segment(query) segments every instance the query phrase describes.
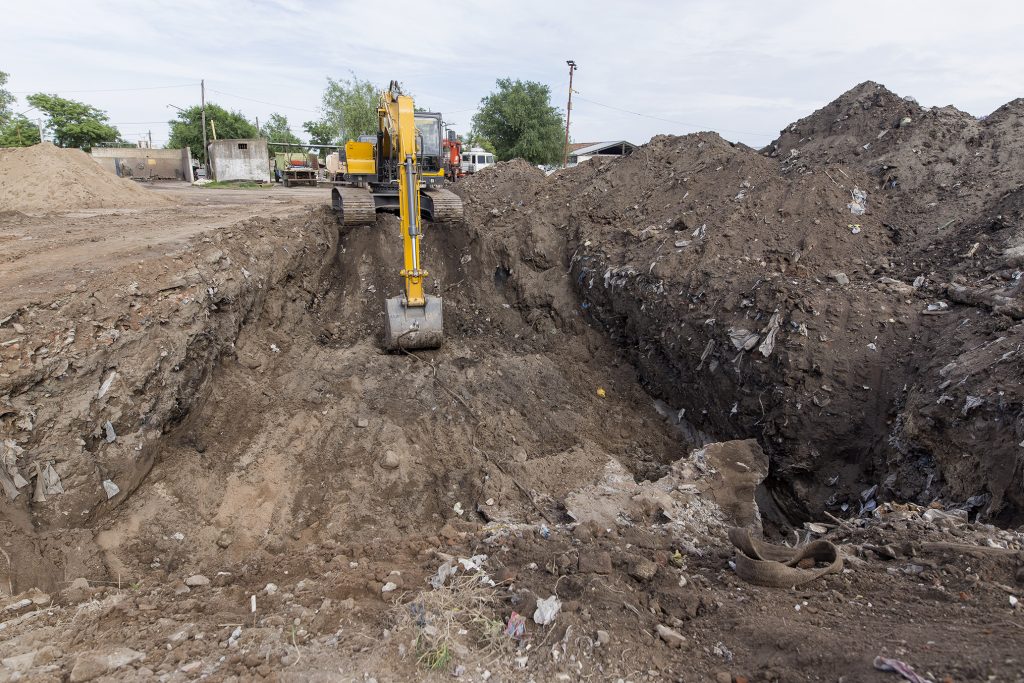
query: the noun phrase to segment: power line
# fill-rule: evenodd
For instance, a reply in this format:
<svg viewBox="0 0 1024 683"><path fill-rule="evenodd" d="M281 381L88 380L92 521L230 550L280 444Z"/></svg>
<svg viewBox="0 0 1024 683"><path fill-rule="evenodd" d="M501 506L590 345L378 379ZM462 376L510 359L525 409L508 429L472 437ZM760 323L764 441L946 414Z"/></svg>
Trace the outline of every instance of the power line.
<svg viewBox="0 0 1024 683"><path fill-rule="evenodd" d="M608 109L609 109L651 119L683 126L696 129L706 129L739 134L743 135L766 136L770 136L775 135L772 133L742 131L720 128L716 128L712 126L705 126L697 124L678 121L633 111L605 104L592 100L583 97L577 93L576 98Z"/></svg>
<svg viewBox="0 0 1024 683"><path fill-rule="evenodd" d="M297 107L290 105L277 104L253 98L232 94L210 88L210 91L222 95L258 103L274 107L292 109L313 113L319 113L319 110L308 109L301 107Z"/></svg>
<svg viewBox="0 0 1024 683"><path fill-rule="evenodd" d="M111 92L122 92L179 88L199 86L199 83L187 83L189 84L158 86L153 86L130 88L96 89L74 90L55 89L53 92L62 93L88 93ZM28 90L24 91L10 91L16 94L36 93L42 91L36 90Z"/></svg>

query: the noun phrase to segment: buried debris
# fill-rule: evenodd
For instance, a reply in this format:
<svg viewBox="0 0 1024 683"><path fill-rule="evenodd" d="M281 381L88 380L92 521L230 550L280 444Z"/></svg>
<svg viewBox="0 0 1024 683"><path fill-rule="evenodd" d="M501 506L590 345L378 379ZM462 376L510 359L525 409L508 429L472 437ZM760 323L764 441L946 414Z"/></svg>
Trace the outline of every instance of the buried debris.
<svg viewBox="0 0 1024 683"><path fill-rule="evenodd" d="M873 664L874 668L880 671L895 672L911 683L930 683L928 679L917 674L911 666L900 660L879 656L874 659Z"/></svg>
<svg viewBox="0 0 1024 683"><path fill-rule="evenodd" d="M835 545L825 540L817 540L796 548L769 544L752 538L748 529L732 528L729 532L729 539L738 551L735 560L737 575L749 583L769 587L788 588L804 584L829 574L842 572L843 559ZM808 569L799 567L807 560L813 560L815 564L824 566Z"/></svg>

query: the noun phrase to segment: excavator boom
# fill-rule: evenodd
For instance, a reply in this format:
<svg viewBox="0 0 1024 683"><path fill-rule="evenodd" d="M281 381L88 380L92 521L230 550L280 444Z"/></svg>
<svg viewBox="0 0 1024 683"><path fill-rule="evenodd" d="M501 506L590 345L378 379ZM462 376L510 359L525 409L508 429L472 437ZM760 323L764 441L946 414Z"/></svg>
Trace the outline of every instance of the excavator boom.
<svg viewBox="0 0 1024 683"><path fill-rule="evenodd" d="M398 167L399 211L403 245L404 266L400 273L404 279L404 294L387 300L384 345L388 350L437 348L443 343L443 318L441 297L425 294L424 281L429 274L423 267L420 247L423 234L421 219L419 169L417 158L415 111L412 98L399 93L397 83L392 82L391 87L381 95L378 111L384 147Z"/></svg>

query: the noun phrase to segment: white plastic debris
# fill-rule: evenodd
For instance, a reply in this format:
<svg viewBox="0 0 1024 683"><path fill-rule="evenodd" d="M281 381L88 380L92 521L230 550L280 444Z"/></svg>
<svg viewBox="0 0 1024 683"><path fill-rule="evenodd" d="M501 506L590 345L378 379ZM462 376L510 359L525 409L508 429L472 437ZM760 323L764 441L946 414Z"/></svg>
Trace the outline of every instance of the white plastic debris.
<svg viewBox="0 0 1024 683"><path fill-rule="evenodd" d="M737 350L749 351L755 347L760 339L759 335L744 328L729 328L728 333L731 342Z"/></svg>
<svg viewBox="0 0 1024 683"><path fill-rule="evenodd" d="M120 489L111 479L103 480L102 485L105 492L108 500L112 498L120 493Z"/></svg>
<svg viewBox="0 0 1024 683"><path fill-rule="evenodd" d="M51 464L47 464L43 470L42 477L45 495L52 495L65 493L59 476Z"/></svg>
<svg viewBox="0 0 1024 683"><path fill-rule="evenodd" d="M866 207L867 192L855 187L851 193L852 201L847 206L853 215L862 215L865 213Z"/></svg>
<svg viewBox="0 0 1024 683"><path fill-rule="evenodd" d="M757 350L765 357L769 357L774 349L776 336L779 330L781 322L781 315L777 310L771 317L768 324L763 331L764 335L764 339Z"/></svg>
<svg viewBox="0 0 1024 683"><path fill-rule="evenodd" d="M389 581L383 585L381 591L383 593L393 592L397 589L397 585L393 582Z"/></svg>
<svg viewBox="0 0 1024 683"><path fill-rule="evenodd" d="M1009 597L1009 601L1011 608L1016 608L1019 604L1019 600L1016 596L1010 595Z"/></svg>
<svg viewBox="0 0 1024 683"><path fill-rule="evenodd" d="M554 620L561 608L561 602L556 596L552 595L545 599L539 600L532 619L539 625L546 625L550 623Z"/></svg>
<svg viewBox="0 0 1024 683"><path fill-rule="evenodd" d="M454 506L453 505L453 510L456 514L460 516L464 514L464 510L461 504L461 502L456 502Z"/></svg>
<svg viewBox="0 0 1024 683"><path fill-rule="evenodd" d="M458 569L449 562L445 562L440 566L435 574L429 578L429 583L435 590L441 588L445 583L449 577L457 573Z"/></svg>
<svg viewBox="0 0 1024 683"><path fill-rule="evenodd" d="M242 633L242 626L237 626L230 635L228 639L228 647L232 648L236 647Z"/></svg>
<svg viewBox="0 0 1024 683"><path fill-rule="evenodd" d="M112 370L108 376L102 384L98 392L97 397L98 399L103 397L107 393L117 376L117 372Z"/></svg>
<svg viewBox="0 0 1024 683"><path fill-rule="evenodd" d="M487 559L488 555L481 554L479 555L475 555L470 558L458 558L459 564L467 571L479 571L483 569L483 564Z"/></svg>
<svg viewBox="0 0 1024 683"><path fill-rule="evenodd" d="M112 421L107 420L104 424L105 435L105 439L108 443L112 443L117 440L117 435L111 422Z"/></svg>

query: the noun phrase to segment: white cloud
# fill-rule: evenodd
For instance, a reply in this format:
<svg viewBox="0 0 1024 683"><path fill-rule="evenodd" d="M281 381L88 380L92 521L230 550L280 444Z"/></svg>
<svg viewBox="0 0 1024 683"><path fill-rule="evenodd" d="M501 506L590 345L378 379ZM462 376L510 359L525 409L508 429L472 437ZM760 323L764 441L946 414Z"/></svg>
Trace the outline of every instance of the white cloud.
<svg viewBox="0 0 1024 683"><path fill-rule="evenodd" d="M451 2L307 2L302 0L137 2L97 2L90 6L65 0L45 3L12 3L3 10L4 24L19 27L7 37L3 70L10 72L13 91L103 90L197 83L205 77L212 101L264 119L274 110L288 115L294 129L314 116L326 76L344 77L351 71L382 84L395 77L408 85L424 106L448 112L461 129L468 127L472 109L500 76L536 80L551 86L555 103L564 108L568 57L580 63L575 84L582 98L574 102L573 137L579 140L627 138L641 143L656 133L714 129L751 144L764 144L789 122L810 113L860 81L876 80L927 105L953 104L978 115L1022 94L1020 68L1024 61L1024 6L1009 1L966 4L947 0L925 3L870 0L775 1L596 2L520 0L510 3L458 0ZM198 102L198 87L69 94L105 109L131 138L153 130L156 141L167 139L168 103L185 106ZM595 102L658 118L649 118L612 110Z"/></svg>

